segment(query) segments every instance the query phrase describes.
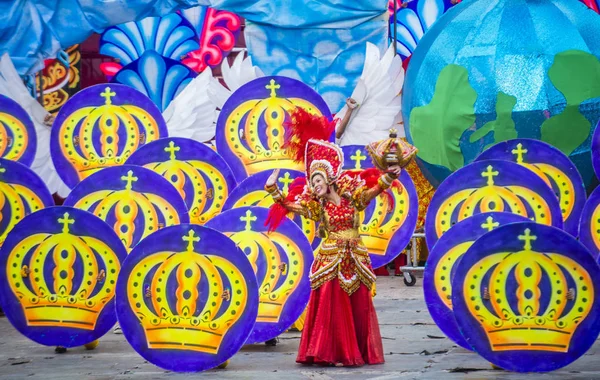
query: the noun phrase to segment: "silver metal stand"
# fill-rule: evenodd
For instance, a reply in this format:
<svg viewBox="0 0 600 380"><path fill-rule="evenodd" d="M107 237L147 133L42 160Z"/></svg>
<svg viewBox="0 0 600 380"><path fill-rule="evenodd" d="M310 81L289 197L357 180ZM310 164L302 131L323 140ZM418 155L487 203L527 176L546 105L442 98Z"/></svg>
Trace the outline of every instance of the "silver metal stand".
<svg viewBox="0 0 600 380"><path fill-rule="evenodd" d="M425 233L414 233L412 236L412 243L410 255L407 253L407 262L406 266L400 267L404 277L404 282L406 286L414 286L416 282L416 278L413 273L417 271L424 271L425 267L419 267L418 262L417 239L425 239Z"/></svg>

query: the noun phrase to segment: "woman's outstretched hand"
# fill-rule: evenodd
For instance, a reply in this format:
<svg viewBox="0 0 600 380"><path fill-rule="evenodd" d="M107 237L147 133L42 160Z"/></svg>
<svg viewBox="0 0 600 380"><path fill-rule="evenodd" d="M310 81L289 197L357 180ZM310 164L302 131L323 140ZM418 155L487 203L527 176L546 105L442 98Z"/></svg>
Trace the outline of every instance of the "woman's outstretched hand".
<svg viewBox="0 0 600 380"><path fill-rule="evenodd" d="M388 168L388 172L391 173L395 174L396 176L400 176L402 170L400 166L398 165L393 165L395 166L391 166Z"/></svg>
<svg viewBox="0 0 600 380"><path fill-rule="evenodd" d="M353 110L357 108L360 105L352 98L348 98L346 101L346 105L347 105L349 109Z"/></svg>
<svg viewBox="0 0 600 380"><path fill-rule="evenodd" d="M266 186L273 186L275 185L278 178L279 177L280 169L275 169L268 179L267 178Z"/></svg>

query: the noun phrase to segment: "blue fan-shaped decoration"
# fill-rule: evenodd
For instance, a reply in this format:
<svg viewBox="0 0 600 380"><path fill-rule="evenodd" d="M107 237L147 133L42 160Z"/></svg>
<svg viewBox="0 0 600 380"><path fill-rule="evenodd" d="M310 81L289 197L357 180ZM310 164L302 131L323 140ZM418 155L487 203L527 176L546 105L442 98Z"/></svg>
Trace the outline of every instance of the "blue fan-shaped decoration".
<svg viewBox="0 0 600 380"><path fill-rule="evenodd" d="M119 71L111 82L123 84L131 87L145 94L157 105L161 112L165 110L174 98L198 75L195 72L180 62L162 56L152 50L148 50L137 60L129 64Z"/></svg>
<svg viewBox="0 0 600 380"><path fill-rule="evenodd" d="M119 59L122 65L127 65L138 59L147 51L152 50L165 57L181 61L181 57L192 51L199 49L199 41L195 28L181 15L175 13L162 17L149 17L137 22L131 22L111 27L105 30L101 37L100 44L100 53Z"/></svg>
<svg viewBox="0 0 600 380"><path fill-rule="evenodd" d="M403 60L411 56L421 38L440 17L450 8L454 5L452 0L413 0L405 3L407 6L397 10L396 20L397 26L397 45L396 50ZM390 17L390 41L393 41L394 25L393 17Z"/></svg>

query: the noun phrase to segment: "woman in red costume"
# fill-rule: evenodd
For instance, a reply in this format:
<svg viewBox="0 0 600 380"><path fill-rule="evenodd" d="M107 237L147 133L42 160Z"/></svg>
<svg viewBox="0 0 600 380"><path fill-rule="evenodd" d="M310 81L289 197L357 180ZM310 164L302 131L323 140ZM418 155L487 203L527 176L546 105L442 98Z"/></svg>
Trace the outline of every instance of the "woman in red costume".
<svg viewBox="0 0 600 380"><path fill-rule="evenodd" d="M374 168L360 173L342 172L343 154L341 148L325 140L331 136L335 124L323 118L317 118L298 108L292 114L292 122L287 127L286 146L295 156L296 160L305 162L306 179L297 180L290 186L289 195L285 199L275 183L280 170L275 170L264 187L275 200L268 223L273 231L289 211L321 223L319 229L323 242L316 254L311 270L310 280L312 289L297 359L297 363L310 364L356 366L384 363L383 347L378 322L371 295L375 280L368 252L361 240L359 233L359 212L365 209L371 200L392 186L401 171L400 166L391 166L385 174Z"/></svg>

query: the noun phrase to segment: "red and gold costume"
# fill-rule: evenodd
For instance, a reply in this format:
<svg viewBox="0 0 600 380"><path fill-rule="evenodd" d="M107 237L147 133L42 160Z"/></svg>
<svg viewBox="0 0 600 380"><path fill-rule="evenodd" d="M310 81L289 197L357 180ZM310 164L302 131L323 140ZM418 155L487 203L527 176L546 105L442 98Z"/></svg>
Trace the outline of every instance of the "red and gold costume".
<svg viewBox="0 0 600 380"><path fill-rule="evenodd" d="M276 203L271 210L270 224L273 230L288 212L296 213L320 223L320 231L323 241L316 253L310 276L312 290L297 358L297 362L305 364L342 364L346 366L357 366L365 364L379 364L384 362L383 348L376 313L372 301L371 292L375 279L368 252L359 235L359 212L365 209L371 201L393 184L396 176L390 173L382 174L376 168L360 173L342 172L343 156L341 149L334 144L321 140L311 139L305 144L298 140L297 145L305 145L304 156L307 178L303 180L297 180L290 186L289 195L285 199L276 184L265 188L273 197ZM328 185L333 185L341 199L339 204L314 197L310 182L315 175L322 175Z"/></svg>

